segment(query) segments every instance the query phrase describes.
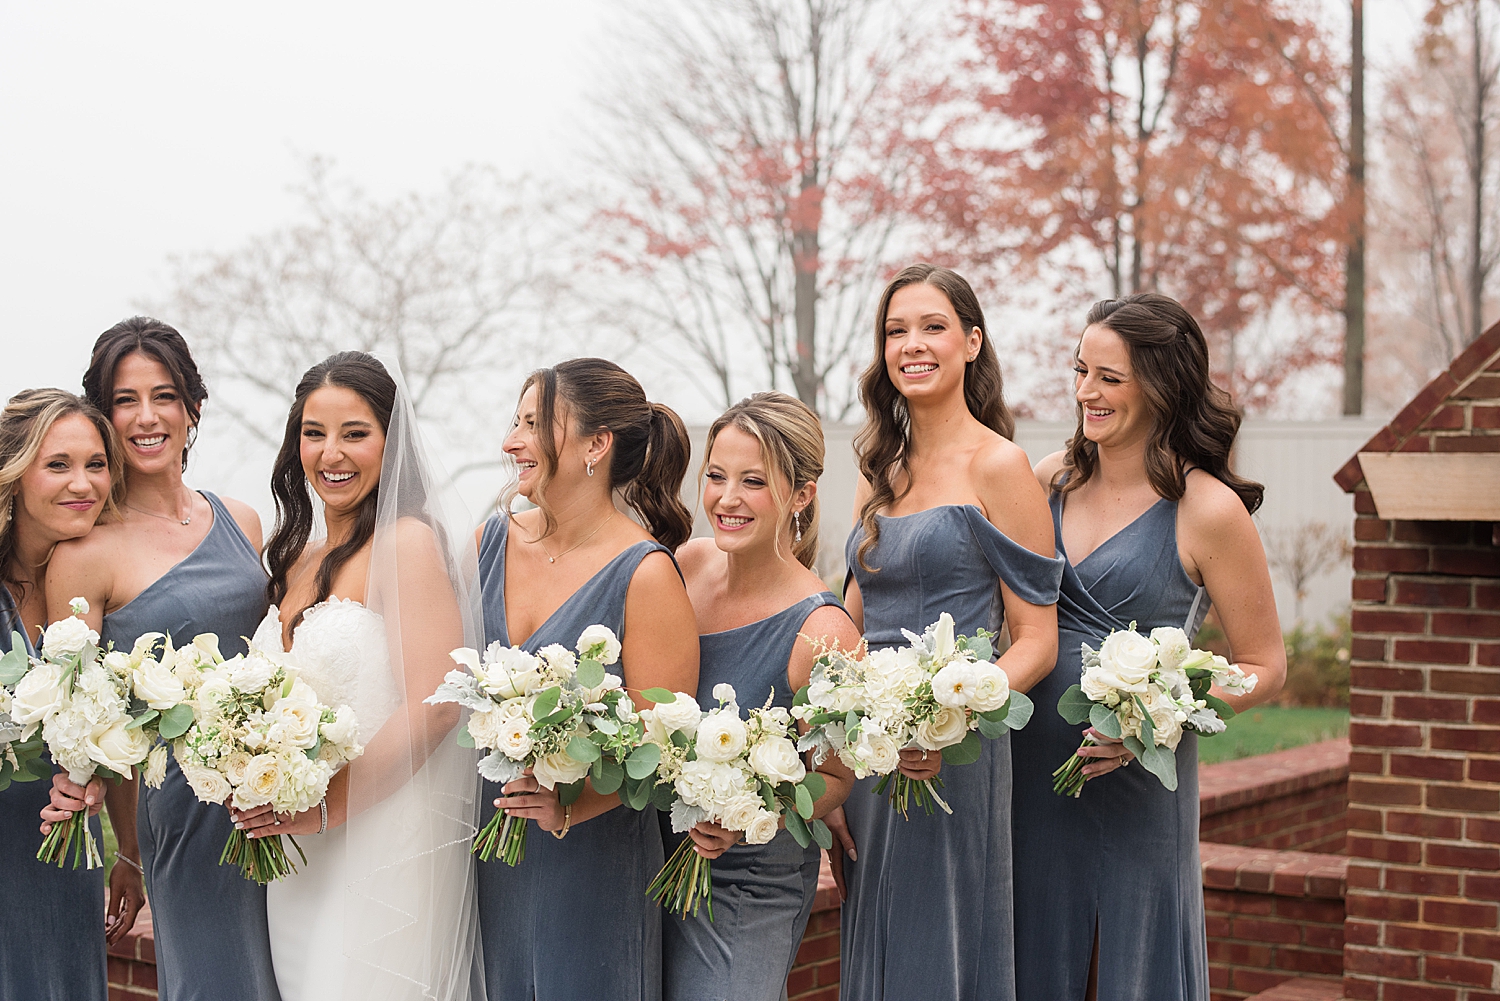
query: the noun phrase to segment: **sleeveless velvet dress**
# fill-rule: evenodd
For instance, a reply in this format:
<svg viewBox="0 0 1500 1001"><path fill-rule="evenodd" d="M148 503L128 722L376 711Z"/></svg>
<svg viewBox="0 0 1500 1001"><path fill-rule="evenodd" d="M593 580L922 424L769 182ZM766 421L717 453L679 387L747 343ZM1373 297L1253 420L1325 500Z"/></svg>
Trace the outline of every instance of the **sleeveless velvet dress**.
<svg viewBox="0 0 1500 1001"><path fill-rule="evenodd" d="M954 811L951 816L938 809L930 816L915 806L906 820L882 796L873 794L875 776L858 781L844 806L859 861L844 860L848 894L842 913L840 998L844 1001L1008 1001L1015 997L1011 881L1011 745L1009 736L984 741L978 762L941 769L942 795ZM975 505L945 505L898 517L879 517L880 539L866 560L877 572L863 570L856 559L864 528L857 525L846 544L846 557L863 599L865 637L871 648L904 646L903 627L919 634L945 611L954 617L957 633L971 635L980 627L998 631L1003 615L999 580L1029 604L1055 603L1062 561L1032 552L998 531Z"/></svg>
<svg viewBox="0 0 1500 1001"><path fill-rule="evenodd" d="M40 810L50 802L50 780L11 783L0 795L0 929L0 998L33 1001L103 1001L107 997L104 869L71 868L71 860L62 868L40 862L35 857L42 840ZM22 624L8 589L0 584L0 655L10 651L13 630L24 635L28 655L36 655L29 628ZM102 824L98 817L90 819L90 828L103 853Z"/></svg>
<svg viewBox="0 0 1500 1001"><path fill-rule="evenodd" d="M160 790L141 786L137 827L155 938L160 1001L268 1001L278 998L268 939L264 888L241 876L237 867L218 863L233 824L225 806L198 802L173 756L169 756L166 777ZM155 631L169 634L177 644L207 631L218 635L220 652L227 658L245 650L267 608L266 576L257 553L222 502L212 493L202 492L214 511L214 525L195 550L120 609L105 615L101 638L128 652L139 635Z"/></svg>
<svg viewBox="0 0 1500 1001"><path fill-rule="evenodd" d="M533 826L528 835L526 858L513 869L499 859L478 863L478 904L487 996L492 1001L657 1001L661 996L661 911L644 891L665 861L655 809L636 812L622 805L573 827L562 841ZM595 622L611 628L623 641L627 590L639 564L649 553L670 551L655 542L641 541L618 555L558 608L522 646L532 652L555 642L573 650L582 631ZM505 605L505 549L510 521L503 514L491 517L482 531L479 559L485 642L510 644ZM493 816L501 785L483 782L481 825Z"/></svg>
<svg viewBox="0 0 1500 1001"><path fill-rule="evenodd" d="M685 919L663 912L665 998L669 1001L777 1001L785 997L786 983L816 898L821 852L815 842L803 850L784 828L767 845L735 845L712 863L714 919L711 923L705 908ZM771 697L774 705L790 709L795 695L786 670L804 621L819 607L840 604L832 593L824 592L806 598L776 614L741 627L700 636L700 680L696 699L704 709L718 705L712 691L719 682L734 685L743 717ZM672 833L669 817L660 816L668 854L688 835Z"/></svg>
<svg viewBox="0 0 1500 1001"><path fill-rule="evenodd" d="M1029 725L1013 737L1017 986L1019 1001L1067 1001L1084 998L1096 926L1099 940L1098 1001L1205 1001L1209 998L1203 894L1198 843L1199 813L1196 734L1185 733L1176 753L1179 788L1172 793L1138 763L1087 782L1079 799L1055 795L1051 773L1078 749L1085 726L1068 724L1056 711L1057 699L1081 678L1081 643L1096 649L1112 629L1176 626L1194 637L1208 610L1207 593L1186 575L1177 552L1176 504L1163 499L1079 562L1065 567L1059 604L1059 659L1055 670L1031 692L1038 711ZM1061 527L1063 494L1051 495L1057 551L1065 556Z"/></svg>

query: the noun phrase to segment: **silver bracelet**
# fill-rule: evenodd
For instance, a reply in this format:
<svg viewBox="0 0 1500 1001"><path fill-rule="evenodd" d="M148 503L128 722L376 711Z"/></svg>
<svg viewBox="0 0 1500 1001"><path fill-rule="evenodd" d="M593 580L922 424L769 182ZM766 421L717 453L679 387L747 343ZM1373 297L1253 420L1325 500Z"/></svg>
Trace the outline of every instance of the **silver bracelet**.
<svg viewBox="0 0 1500 1001"><path fill-rule="evenodd" d="M117 859L136 871L143 877L144 873L142 865L138 862L124 855L117 851L115 855Z"/></svg>
<svg viewBox="0 0 1500 1001"><path fill-rule="evenodd" d="M328 811L325 798L319 802L320 816L320 827L317 833L321 835L326 832L328 825Z"/></svg>

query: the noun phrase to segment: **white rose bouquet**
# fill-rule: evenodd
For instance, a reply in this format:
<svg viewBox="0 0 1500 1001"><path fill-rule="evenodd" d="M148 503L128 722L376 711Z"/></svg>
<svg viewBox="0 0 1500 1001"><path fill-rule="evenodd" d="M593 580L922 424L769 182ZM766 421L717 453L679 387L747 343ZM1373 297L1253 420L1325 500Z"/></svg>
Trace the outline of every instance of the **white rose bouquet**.
<svg viewBox="0 0 1500 1001"><path fill-rule="evenodd" d="M200 802L222 803L231 798L233 807L243 810L270 804L276 812L299 813L322 802L334 771L363 753L354 712L349 706L330 707L320 703L312 687L298 677L297 667L280 654L274 659L259 649L224 661L204 636L177 652L179 674L192 682L193 724L172 748L186 779ZM219 863L237 865L245 877L263 885L297 870L278 835L251 840L244 831L233 830L227 840ZM300 847L290 839L305 863Z"/></svg>
<svg viewBox="0 0 1500 1001"><path fill-rule="evenodd" d="M10 700L10 719L22 728L22 740L29 739L39 730L54 763L66 770L71 781L84 786L97 774L127 780L134 778L134 767L146 760L155 739L154 730L146 726L162 714L133 699L129 656L99 649L98 634L82 620L89 607L86 599L76 598L70 604L73 615L50 624L44 632L40 654L17 684ZM36 858L62 867L71 853L74 869L82 862L90 869L103 865L96 842L89 830L87 812L79 811L63 823L55 824L44 839Z"/></svg>
<svg viewBox="0 0 1500 1001"><path fill-rule="evenodd" d="M882 777L874 791L888 796L893 807L905 817L913 800L931 815L934 803L949 813L953 812L940 796L941 778L915 782L897 771L900 750L910 748L942 752L944 762L951 765L971 764L981 756L980 736L995 739L1011 729L1021 729L1032 716L1033 706L1027 695L1009 690L1007 674L993 662L992 634L980 629L974 637L956 636L953 617L945 612L919 636L903 629L909 645L870 651L820 647L809 685L798 692L792 715L811 727L798 743L798 750L813 750L815 765L834 752L860 779L874 773Z"/></svg>
<svg viewBox="0 0 1500 1001"><path fill-rule="evenodd" d="M20 633L13 630L10 649L0 660L0 791L4 791L13 782L27 782L47 778L51 773L51 765L42 756L44 742L40 733L34 731L23 739L28 730L13 718L14 690L30 669L31 661L27 654L26 638Z"/></svg>
<svg viewBox="0 0 1500 1001"><path fill-rule="evenodd" d="M747 844L766 844L774 838L783 819L793 838L804 848L814 841L824 848L832 847L832 834L823 822L812 818L814 802L826 791L824 776L807 770L795 743L792 716L786 709L768 705L748 711L748 719L742 719L733 686L721 683L713 688L718 707L703 712L692 696L653 688L643 693L657 704L641 712L648 747L658 747L661 759L656 769L656 806L670 815L673 830L682 834L703 820L743 833ZM648 895L684 918L706 900L709 918L713 920L711 862L697 853L690 838L683 841L648 887Z"/></svg>
<svg viewBox="0 0 1500 1001"><path fill-rule="evenodd" d="M1087 722L1100 733L1122 741L1138 760L1170 790L1177 789L1175 751L1187 729L1207 736L1222 733L1235 710L1209 691L1214 684L1232 695L1252 693L1258 680L1221 656L1193 648L1183 629L1159 626L1146 636L1137 632L1133 621L1127 630L1113 630L1096 651L1083 643L1082 682L1069 688L1058 702L1058 712L1071 724ZM1060 795L1080 796L1086 780L1081 768L1090 760L1075 754L1054 772L1054 790ZM1096 743L1092 738L1084 738L1085 747Z"/></svg>
<svg viewBox="0 0 1500 1001"><path fill-rule="evenodd" d="M560 802L570 806L582 793L586 778L601 795L617 792L625 803L641 810L650 799L652 776L659 759L657 748L640 746L640 720L620 677L603 669L618 662L621 646L613 631L597 623L582 631L574 652L554 643L535 653L493 642L482 655L468 647L452 651L451 657L467 671L450 671L427 703L455 702L473 711L457 735L460 744L490 751L477 764L481 777L504 785L530 770L542 787L558 790ZM528 822L498 810L476 837L471 851L487 862L499 854L513 867L524 859Z"/></svg>

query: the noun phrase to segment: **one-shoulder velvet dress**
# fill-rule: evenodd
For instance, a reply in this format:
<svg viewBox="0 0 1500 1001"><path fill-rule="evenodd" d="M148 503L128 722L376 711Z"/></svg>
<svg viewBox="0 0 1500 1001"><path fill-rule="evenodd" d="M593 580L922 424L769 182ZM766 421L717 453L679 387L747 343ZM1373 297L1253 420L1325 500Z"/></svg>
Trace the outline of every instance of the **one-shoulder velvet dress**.
<svg viewBox="0 0 1500 1001"><path fill-rule="evenodd" d="M1027 727L1013 736L1017 986L1019 1001L1071 1001L1084 998L1096 926L1099 943L1098 1001L1208 1001L1209 989L1198 835L1197 736L1186 732L1175 754L1179 788L1172 793L1140 765L1119 769L1087 783L1078 799L1053 794L1051 773L1078 749L1084 726L1068 724L1056 711L1057 700L1081 678L1081 644L1096 648L1112 629L1175 626L1194 636L1208 611L1207 593L1187 576L1178 557L1175 503L1163 499L1064 573L1059 604L1059 659L1055 670L1032 691L1037 714ZM1064 555L1061 521L1064 494L1051 497L1058 552Z"/></svg>
<svg viewBox="0 0 1500 1001"><path fill-rule="evenodd" d="M42 840L40 810L49 803L51 781L14 782L0 794L0 998L33 1001L103 1001L107 997L104 870L42 864L35 857ZM0 655L10 650L13 631L22 633L28 654L35 655L31 629L22 625L8 589L0 583ZM102 826L97 816L90 821L90 828L102 851Z"/></svg>
<svg viewBox="0 0 1500 1001"><path fill-rule="evenodd" d="M767 845L735 845L712 863L714 921L710 921L706 908L683 919L666 912L663 919L665 998L669 1001L780 1001L816 896L820 862L819 846L800 847L784 828ZM700 677L697 700L704 709L717 705L713 689L722 682L734 685L742 717L771 698L773 705L790 709L795 695L787 671L793 648L807 618L819 607L839 604L833 593L825 592L808 597L776 614L741 627L700 636ZM661 815L662 831L669 854L688 835L672 833L669 816Z"/></svg>
<svg viewBox="0 0 1500 1001"><path fill-rule="evenodd" d="M844 1001L1008 1001L1015 996L1011 880L1011 749L1009 736L982 741L981 758L972 764L942 768L943 796L954 812L929 815L914 807L906 820L881 796L873 794L874 776L857 782L844 807L859 859L844 862L849 895L843 909L840 998ZM856 553L865 531L857 525L846 546L846 557L863 600L865 638L872 648L905 645L902 628L920 633L945 611L953 616L958 634L972 635L979 628L998 630L1003 614L999 581L1028 603L1048 606L1056 601L1061 560L1039 555L1005 536L973 505L945 505L898 517L879 517L880 537L866 560L877 572L860 567Z"/></svg>
<svg viewBox="0 0 1500 1001"><path fill-rule="evenodd" d="M278 999L268 937L264 888L243 877L236 866L218 864L233 823L225 806L199 802L172 756L160 790L141 786L137 827L154 930L159 992L162 1001L265 1001ZM225 658L244 652L268 606L265 575L258 554L222 502L212 493L202 492L214 511L214 524L196 549L119 610L105 614L101 636L119 649L129 650L140 634L162 631L179 644L208 631L216 634Z"/></svg>
<svg viewBox="0 0 1500 1001"><path fill-rule="evenodd" d="M665 861L655 809L638 812L620 806L573 827L562 841L533 828L528 836L526 858L513 869L500 859L478 863L478 900L486 990L491 1001L605 1001L657 1001L661 996L661 911L644 891ZM604 624L624 640L626 594L637 567L651 552L670 552L656 542L642 541L623 551L580 588L521 645L531 653L555 642L573 650L580 634L590 624ZM510 644L505 605L505 550L510 520L501 513L487 521L481 537L479 563L485 642ZM484 782L481 823L488 823L502 787Z"/></svg>

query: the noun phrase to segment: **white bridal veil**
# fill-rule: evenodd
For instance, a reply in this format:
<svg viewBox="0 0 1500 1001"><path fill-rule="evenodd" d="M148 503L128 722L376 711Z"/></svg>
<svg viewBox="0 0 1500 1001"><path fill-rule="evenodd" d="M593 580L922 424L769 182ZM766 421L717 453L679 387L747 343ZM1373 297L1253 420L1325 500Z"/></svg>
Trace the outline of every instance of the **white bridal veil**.
<svg viewBox="0 0 1500 1001"><path fill-rule="evenodd" d="M474 858L468 853L480 811L475 751L457 746L455 707L423 704L453 665L448 652L459 646L481 647L482 623L470 519L423 440L396 360L380 358L398 387L385 444L365 604L383 617L399 704L366 745L366 755L350 766L343 948L351 976L342 997L364 1001L483 1001L479 962ZM388 688L391 678L369 678L371 685Z"/></svg>

